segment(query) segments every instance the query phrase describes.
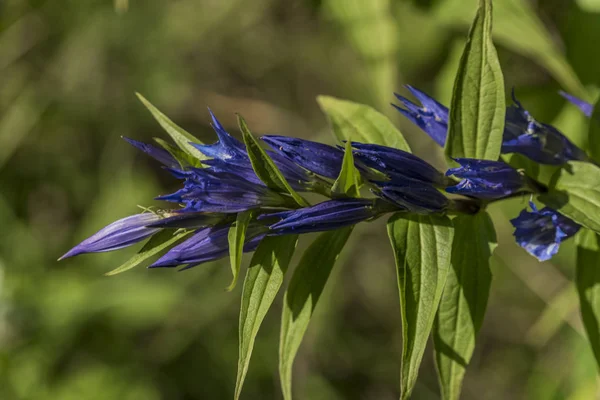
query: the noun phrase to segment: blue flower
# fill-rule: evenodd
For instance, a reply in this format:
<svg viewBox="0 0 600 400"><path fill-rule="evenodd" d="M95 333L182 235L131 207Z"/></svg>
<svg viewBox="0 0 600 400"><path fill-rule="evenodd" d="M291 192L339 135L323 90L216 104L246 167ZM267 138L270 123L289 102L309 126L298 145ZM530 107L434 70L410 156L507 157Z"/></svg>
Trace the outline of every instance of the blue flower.
<svg viewBox="0 0 600 400"><path fill-rule="evenodd" d="M375 144L366 144L355 142L351 143L355 149L354 154L357 160L369 167L379 171L392 179L408 179L442 186L445 181L444 175L428 163L413 154L397 149Z"/></svg>
<svg viewBox="0 0 600 400"><path fill-rule="evenodd" d="M559 91L560 95L579 108L587 117L591 117L593 112L594 107L595 106L585 101L567 93L562 91Z"/></svg>
<svg viewBox="0 0 600 400"><path fill-rule="evenodd" d="M146 226L161 219L161 217L153 213L143 213L130 216L116 221L102 229L90 237L86 239L63 255L59 260L81 254L85 253L104 252L120 249L134 244L152 235L160 230L160 228L148 228Z"/></svg>
<svg viewBox="0 0 600 400"><path fill-rule="evenodd" d="M463 179L456 185L445 188L448 193L458 194L483 199L496 199L527 191L532 191L529 187L527 178L522 174L504 162L498 161L480 160L465 158L457 158L454 160L462 166L450 169L446 173L447 176L453 176Z"/></svg>
<svg viewBox="0 0 600 400"><path fill-rule="evenodd" d="M328 178L335 179L339 176L344 155L343 151L335 147L320 143L302 139L290 137L274 135L265 135L260 138L271 146L277 153L292 161L294 163L309 171Z"/></svg>
<svg viewBox="0 0 600 400"><path fill-rule="evenodd" d="M367 199L347 199L330 200L320 203L313 206L291 211L276 213L259 215L260 220L279 218L280 220L269 227L273 234L296 234L331 230L356 224L379 215L383 210L377 207L376 201Z"/></svg>
<svg viewBox="0 0 600 400"><path fill-rule="evenodd" d="M379 189L372 192L376 195L393 204L402 210L409 212L420 214L440 213L446 210L450 203L449 199L432 185L413 179L395 179L385 182L372 181Z"/></svg>
<svg viewBox="0 0 600 400"><path fill-rule="evenodd" d="M515 227L514 235L517 243L529 253L541 261L549 260L552 256L556 254L561 243L577 233L581 226L554 210L548 207L538 210L534 203L530 202L531 212L523 210L518 217L511 220L512 225Z"/></svg>
<svg viewBox="0 0 600 400"><path fill-rule="evenodd" d="M229 250L228 235L230 224L204 228L197 230L191 237L171 249L165 254L150 266L150 268L163 267L175 267L181 265L188 264L183 270L210 261L216 260L226 256ZM264 236L266 229L264 228L250 226L247 231L246 240L244 247L245 252L254 251Z"/></svg>
<svg viewBox="0 0 600 400"><path fill-rule="evenodd" d="M145 143L141 142L125 137L122 138L132 145L168 167L175 168L179 168L179 162L167 151L163 149L150 144Z"/></svg>
<svg viewBox="0 0 600 400"><path fill-rule="evenodd" d="M424 93L408 85L405 87L422 103L422 108L416 105L404 97L398 94L395 95L405 108L392 104L396 109L424 131L440 146L444 146L447 134L448 121L449 113L448 108L442 105L438 102Z"/></svg>
<svg viewBox="0 0 600 400"><path fill-rule="evenodd" d="M219 140L215 143L210 145L199 144L191 142L190 143L206 156L226 161L233 165L247 165L249 162L244 144L229 134L223 127L209 108L209 112L212 120L212 126Z"/></svg>

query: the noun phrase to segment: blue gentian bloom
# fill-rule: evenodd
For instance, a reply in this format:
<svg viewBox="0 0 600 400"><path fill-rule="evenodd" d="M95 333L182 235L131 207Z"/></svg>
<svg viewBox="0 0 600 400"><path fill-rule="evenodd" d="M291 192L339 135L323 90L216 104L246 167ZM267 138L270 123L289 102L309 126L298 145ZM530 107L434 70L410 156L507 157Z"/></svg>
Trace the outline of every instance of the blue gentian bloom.
<svg viewBox="0 0 600 400"><path fill-rule="evenodd" d="M567 93L562 91L559 91L560 95L579 108L587 117L591 117L593 112L594 107L595 106L585 101Z"/></svg>
<svg viewBox="0 0 600 400"><path fill-rule="evenodd" d="M430 184L418 180L406 179L394 179L390 181L382 182L372 181L378 188L373 193L403 210L413 213L422 214L439 213L444 211L448 208L450 201L446 196Z"/></svg>
<svg viewBox="0 0 600 400"><path fill-rule="evenodd" d="M480 160L465 158L458 158L453 159L460 164L460 167L448 169L446 176L453 176L462 179L457 185L445 188L448 193L458 194L483 199L497 199L512 195L521 192L530 191L526 177L518 171L503 162L499 161Z"/></svg>
<svg viewBox="0 0 600 400"><path fill-rule="evenodd" d="M579 230L582 227L570 219L560 214L556 211L548 207L538 210L534 203L530 202L531 211L523 210L518 217L511 220L512 225L515 227L514 235L517 243L529 253L541 261L549 260L552 256L556 254L562 242L576 234Z"/></svg>
<svg viewBox="0 0 600 400"><path fill-rule="evenodd" d="M197 230L191 237L171 249L165 254L150 266L150 268L163 267L175 267L181 265L187 264L186 269L193 267L206 262L216 260L226 256L229 250L228 233L231 225L218 225L220 226L209 227ZM247 230L244 251L247 252L254 251L264 236L266 228L262 227L250 226Z"/></svg>
<svg viewBox="0 0 600 400"><path fill-rule="evenodd" d="M349 198L345 199L330 200L320 203L313 206L291 211L276 213L259 215L259 220L267 220L273 218L280 218L279 221L269 226L272 234L296 234L331 230L355 224L377 216L381 211L376 205L376 201L367 199L360 199Z"/></svg>
<svg viewBox="0 0 600 400"><path fill-rule="evenodd" d="M338 148L324 144L307 140L297 138L274 135L265 135L260 138L271 146L276 152L309 171L328 178L335 179L339 176L344 155L344 152Z"/></svg>
<svg viewBox="0 0 600 400"><path fill-rule="evenodd" d="M379 171L392 179L405 179L415 180L430 184L443 185L445 181L444 175L428 163L413 154L397 149L375 144L368 144L352 142L355 158L367 166Z"/></svg>
<svg viewBox="0 0 600 400"><path fill-rule="evenodd" d="M128 142L128 143L142 151L147 154L151 157L160 162L166 166L171 168L175 168L179 167L179 162L167 151L154 145L141 142L125 137L122 138Z"/></svg>
<svg viewBox="0 0 600 400"><path fill-rule="evenodd" d="M502 154L519 153L541 164L561 165L571 160L587 161L588 159L584 151L576 146L557 129L550 125L541 123L535 120L528 111L524 109L515 97L513 92L514 105L508 106L506 112L505 129L503 133L503 142L501 150ZM447 137L448 119L448 109L426 94L411 87L407 87L421 103L421 108L400 95L396 95L405 108L394 105L399 111L436 141L440 146L444 146ZM574 98L573 102L587 113L589 109L585 102Z"/></svg>
<svg viewBox="0 0 600 400"><path fill-rule="evenodd" d="M442 105L431 97L411 86L406 85L410 92L421 102L422 106L420 107L416 105L404 97L398 94L395 95L405 108L392 104L396 109L424 131L440 146L444 146L447 134L447 130L449 113L448 108Z"/></svg>
<svg viewBox="0 0 600 400"><path fill-rule="evenodd" d="M149 228L146 226L161 219L159 215L152 213L143 213L130 216L116 221L102 229L90 237L86 239L63 255L59 260L81 254L85 253L106 252L123 248L134 244L152 235L160 230L160 228Z"/></svg>
<svg viewBox="0 0 600 400"><path fill-rule="evenodd" d="M229 134L223 127L209 108L209 111L212 121L211 125L217 135L218 139L216 143L208 145L193 143L192 141L190 144L197 148L201 152L208 157L214 158L226 161L233 165L247 165L249 161L244 144Z"/></svg>

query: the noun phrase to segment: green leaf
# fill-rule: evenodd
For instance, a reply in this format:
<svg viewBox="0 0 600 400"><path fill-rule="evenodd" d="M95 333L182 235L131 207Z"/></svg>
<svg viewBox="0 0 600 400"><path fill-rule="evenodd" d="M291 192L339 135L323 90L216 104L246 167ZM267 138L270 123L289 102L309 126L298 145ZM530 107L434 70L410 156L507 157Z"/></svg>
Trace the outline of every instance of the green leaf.
<svg viewBox="0 0 600 400"><path fill-rule="evenodd" d="M491 0L480 0L479 8L470 30L463 54L461 58L454 86L451 104L447 139L445 149L446 154L451 158L462 157L497 160L500 155L504 125L505 112L504 83L503 77L496 51L491 38L492 26L492 7Z"/></svg>
<svg viewBox="0 0 600 400"><path fill-rule="evenodd" d="M395 258L401 310L403 346L401 368L401 399L408 399L414 387L429 335L432 328L450 265L450 253L454 231L450 219L444 216L410 215L397 214L390 218L387 227Z"/></svg>
<svg viewBox="0 0 600 400"><path fill-rule="evenodd" d="M190 144L190 142L201 143L198 139L177 125L148 101L145 97L138 93L136 94L138 98L151 113L155 119L161 126L171 137L177 145L181 149L192 156L202 161L207 158L197 149Z"/></svg>
<svg viewBox="0 0 600 400"><path fill-rule="evenodd" d="M360 197L361 176L354 164L354 159L352 151L352 145L349 139L346 143L344 156L340 173L337 179L332 186L332 194L343 197Z"/></svg>
<svg viewBox="0 0 600 400"><path fill-rule="evenodd" d="M252 218L252 211L251 210L243 212L237 214L237 218L235 222L230 228L228 233L228 237L230 257L230 261L232 272L232 281L226 290L231 291L236 285L241 265L247 228Z"/></svg>
<svg viewBox="0 0 600 400"><path fill-rule="evenodd" d="M304 253L291 279L285 294L283 307L279 354L279 369L281 386L285 400L292 400L292 370L293 362L316 305L334 265L352 231L352 227L348 227L337 230L326 232L317 237Z"/></svg>
<svg viewBox="0 0 600 400"><path fill-rule="evenodd" d="M182 167L190 166L197 167L202 167L202 163L199 159L172 145L166 141L160 138L153 138L160 146L171 154L178 162Z"/></svg>
<svg viewBox="0 0 600 400"><path fill-rule="evenodd" d="M495 230L488 213L482 212L475 215L460 215L454 219L455 233L452 247L451 264L437 314L433 334L435 349L435 357L442 395L444 400L458 400L466 368L471 358L475 345L475 339L483 321L487 305L491 283L490 258L497 244Z"/></svg>
<svg viewBox="0 0 600 400"><path fill-rule="evenodd" d="M600 369L600 236L589 230L585 229L576 237L577 242L576 285L580 300L581 313L585 329L593 350L598 367Z"/></svg>
<svg viewBox="0 0 600 400"><path fill-rule="evenodd" d="M540 201L557 210L562 214L572 219L576 222L584 226L597 232L600 232L600 167L590 163L577 161L572 161L567 164L555 174L549 192L539 197Z"/></svg>
<svg viewBox="0 0 600 400"><path fill-rule="evenodd" d="M336 137L339 141L350 140L359 141L365 143L373 143L395 148L410 152L410 147L399 130L395 127L389 119L369 106L335 98L328 96L318 96L317 100L323 112L327 115L333 131Z"/></svg>
<svg viewBox="0 0 600 400"><path fill-rule="evenodd" d="M589 153L594 161L600 163L600 98L595 104L593 113L590 119L590 123L588 137L588 145Z"/></svg>
<svg viewBox="0 0 600 400"><path fill-rule="evenodd" d="M548 70L554 77L568 92L582 98L587 99L588 94L575 72L567 60L555 36L548 31L532 7L530 2L521 0L501 0L494 2L494 26L493 35L496 42L514 52L522 55ZM464 10L475 6L477 0L447 0L440 2L435 14L442 22L452 25L468 26L471 22L469 13Z"/></svg>
<svg viewBox="0 0 600 400"><path fill-rule="evenodd" d="M107 276L112 276L126 271L138 265L173 245L191 233L190 231L182 232L175 234L173 230L165 229L153 235L147 243L142 248L142 249L123 264L117 268L104 274Z"/></svg>
<svg viewBox="0 0 600 400"><path fill-rule="evenodd" d="M291 187L277 167L260 145L258 141L251 133L244 119L238 115L238 121L252 166L256 174L267 187L277 192L291 195L298 205L302 207L308 207L309 203L304 199L295 191Z"/></svg>
<svg viewBox="0 0 600 400"><path fill-rule="evenodd" d="M238 368L235 392L235 400L239 398L248 369L252 352L257 334L263 320L274 300L281 286L297 243L298 235L285 235L276 237L267 237L261 241L253 256L244 281L239 326L239 351Z"/></svg>

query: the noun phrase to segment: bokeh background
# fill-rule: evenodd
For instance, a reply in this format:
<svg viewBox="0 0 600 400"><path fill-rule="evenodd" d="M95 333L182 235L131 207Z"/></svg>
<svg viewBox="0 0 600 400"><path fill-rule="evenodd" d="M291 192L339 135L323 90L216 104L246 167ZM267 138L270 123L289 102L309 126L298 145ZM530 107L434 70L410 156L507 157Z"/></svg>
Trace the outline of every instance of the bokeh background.
<svg viewBox="0 0 600 400"><path fill-rule="evenodd" d="M178 184L164 170L121 140L122 135L145 141L166 136L133 94L140 91L172 119L208 143L214 140L205 106L209 106L236 136L235 112L243 114L254 133L276 133L335 143L314 97L322 93L369 104L387 115L398 125L417 154L443 168L443 158L433 142L392 109L393 91L408 95L402 84L413 84L449 104L454 73L476 4L474 0L116 0L1 0L0 5L0 399L196 400L232 398L237 364L237 330L241 285L228 294L230 271L227 262L218 262L185 271L135 269L110 278L103 275L123 262L138 249L79 257L59 263L55 260L69 248L108 223L137 211L136 205L160 205L152 197L175 190ZM552 262L538 263L513 243L508 220L526 205L527 198L492 208L500 243L493 260L494 277L488 311L465 382L463 399L595 399L599 394L596 368L581 326L573 283L573 245L567 243ZM398 392L401 328L393 259L382 220L359 226L329 281L295 363L295 390L298 399L397 399ZM514 88L522 103L541 121L555 123L578 144L585 146L586 120L556 93L560 88L591 99L600 83L600 2L593 0L496 0L494 31L507 88ZM277 301L260 331L243 394L244 399L281 399L276 369L281 300ZM433 361L428 349L413 398L439 399Z"/></svg>

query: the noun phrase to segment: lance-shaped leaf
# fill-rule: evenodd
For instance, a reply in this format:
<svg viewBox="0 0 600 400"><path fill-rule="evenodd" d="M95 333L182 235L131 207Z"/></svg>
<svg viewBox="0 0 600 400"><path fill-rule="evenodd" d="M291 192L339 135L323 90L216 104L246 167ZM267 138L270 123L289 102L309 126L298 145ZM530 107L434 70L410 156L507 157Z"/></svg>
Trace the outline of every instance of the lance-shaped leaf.
<svg viewBox="0 0 600 400"><path fill-rule="evenodd" d="M232 272L232 283L227 287L227 291L232 291L237 282L242 260L243 251L246 235L247 228L252 218L252 211L250 210L238 214L235 223L230 228L228 235L230 257L230 261Z"/></svg>
<svg viewBox="0 0 600 400"><path fill-rule="evenodd" d="M577 237L576 285L580 300L581 313L585 329L591 345L598 366L600 369L600 236L592 231L585 229Z"/></svg>
<svg viewBox="0 0 600 400"><path fill-rule="evenodd" d="M454 158L461 157L497 160L500 154L504 126L505 110L504 85L503 77L495 48L492 41L492 0L480 0L480 4L469 33L466 45L459 64L457 75L455 80L450 110L448 133L445 149L447 156Z"/></svg>
<svg viewBox="0 0 600 400"><path fill-rule="evenodd" d="M587 162L571 161L554 175L549 192L539 197L541 201L578 223L597 232L600 232L600 167Z"/></svg>
<svg viewBox="0 0 600 400"><path fill-rule="evenodd" d="M166 141L160 138L154 138L155 142L159 144L163 148L167 151L177 160L181 167L191 166L196 167L201 167L202 165L201 161L197 158L184 151L179 148L174 146Z"/></svg>
<svg viewBox="0 0 600 400"><path fill-rule="evenodd" d="M491 283L490 258L493 250L496 246L496 236L493 224L488 214L483 212L474 215L461 215L454 219L455 233L452 247L451 264L434 326L435 357L443 400L458 400L466 368L471 358L475 345L475 338L481 326L485 314Z"/></svg>
<svg viewBox="0 0 600 400"><path fill-rule="evenodd" d="M191 231L187 231L176 233L172 230L166 229L154 234L146 244L142 248L142 249L123 264L117 268L105 274L107 276L115 275L131 269L167 249L191 233Z"/></svg>
<svg viewBox="0 0 600 400"><path fill-rule="evenodd" d="M588 137L588 145L589 153L594 161L600 163L600 98L595 104L593 112L590 119L590 123Z"/></svg>
<svg viewBox="0 0 600 400"><path fill-rule="evenodd" d="M238 368L235 392L235 399L239 398L245 377L247 373L256 336L264 318L272 304L281 286L297 243L298 235L285 235L274 237L267 237L262 240L253 256L244 281L239 326L239 351Z"/></svg>
<svg viewBox="0 0 600 400"><path fill-rule="evenodd" d="M282 389L285 400L292 400L292 368L294 359L317 303L333 267L338 257L350 235L352 227L340 229L323 233L315 239L303 255L291 279L284 298L280 339L279 356L279 370Z"/></svg>
<svg viewBox="0 0 600 400"><path fill-rule="evenodd" d="M361 176L354 164L354 157L352 151L352 145L350 139L346 143L344 156L340 173L337 179L332 186L332 194L344 197L360 197Z"/></svg>
<svg viewBox="0 0 600 400"><path fill-rule="evenodd" d="M317 100L323 112L327 115L333 131L336 137L339 141L354 140L364 143L373 143L395 148L410 152L409 146L401 133L392 123L387 117L370 107L365 105L335 98L328 96L318 96Z"/></svg>
<svg viewBox="0 0 600 400"><path fill-rule="evenodd" d="M138 98L151 113L155 119L181 149L192 156L201 160L206 159L206 157L197 149L190 144L190 142L199 143L203 143L182 128L178 126L140 94L136 93Z"/></svg>
<svg viewBox="0 0 600 400"><path fill-rule="evenodd" d="M387 227L395 258L401 309L403 345L401 368L401 399L408 399L414 387L423 355L441 297L449 268L452 242L454 231L450 219L444 216L422 215L405 216L397 213L389 221Z"/></svg>
<svg viewBox="0 0 600 400"><path fill-rule="evenodd" d="M266 186L275 191L288 194L292 197L299 206L304 207L309 206L309 203L304 199L294 190L291 187L280 171L272 160L267 154L258 141L251 133L244 119L238 115L238 121L252 166L256 174Z"/></svg>

